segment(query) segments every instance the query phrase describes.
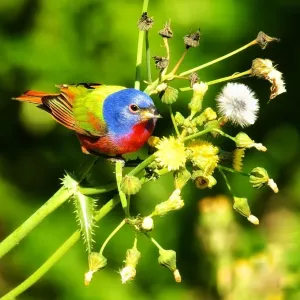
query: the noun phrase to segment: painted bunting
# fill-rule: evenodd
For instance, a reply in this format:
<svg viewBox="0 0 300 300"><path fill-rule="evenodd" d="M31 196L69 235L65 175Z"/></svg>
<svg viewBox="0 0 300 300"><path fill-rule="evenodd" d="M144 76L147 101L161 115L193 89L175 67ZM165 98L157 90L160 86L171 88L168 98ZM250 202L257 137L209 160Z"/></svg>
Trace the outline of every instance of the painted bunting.
<svg viewBox="0 0 300 300"><path fill-rule="evenodd" d="M155 127L157 119L161 117L156 109L152 100L148 95L136 89L119 86L109 86L98 84L84 84L70 85L65 84L56 86L60 89L60 93L53 94L29 90L20 96L13 99L36 104L42 109L51 114L57 122L70 129L75 131L80 141L82 150L85 154L103 154L109 156L121 155L127 153L136 151L143 146L151 135Z"/></svg>

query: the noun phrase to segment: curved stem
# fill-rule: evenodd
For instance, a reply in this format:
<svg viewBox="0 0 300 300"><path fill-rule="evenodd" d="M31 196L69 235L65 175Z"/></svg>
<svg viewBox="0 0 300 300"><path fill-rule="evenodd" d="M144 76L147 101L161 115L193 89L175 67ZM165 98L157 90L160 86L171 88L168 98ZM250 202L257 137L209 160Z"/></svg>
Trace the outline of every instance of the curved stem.
<svg viewBox="0 0 300 300"><path fill-rule="evenodd" d="M113 236L124 226L126 222L125 223L125 218L111 233L107 238L101 247L100 251L99 252L100 255L102 255L105 248L108 243Z"/></svg>
<svg viewBox="0 0 300 300"><path fill-rule="evenodd" d="M254 45L258 43L256 42L258 41L254 40L249 43L239 48L238 49L227 54L211 61L194 68L186 71L179 74L179 76L184 76L192 73L209 66L223 60L244 50L249 47Z"/></svg>
<svg viewBox="0 0 300 300"><path fill-rule="evenodd" d="M217 168L223 170L227 171L228 172L234 173L244 176L249 177L250 175L250 174L245 172L239 171L237 171L231 168L219 165L218 164Z"/></svg>
<svg viewBox="0 0 300 300"><path fill-rule="evenodd" d="M18 286L2 297L1 300L8 300L13 299L25 291L38 281L54 264L58 262L61 257L80 239L80 232L81 231L77 230L69 237L67 241L63 243L47 261L30 276ZM94 220L98 221L106 215L119 203L119 197L114 197L102 207L96 215Z"/></svg>
<svg viewBox="0 0 300 300"><path fill-rule="evenodd" d="M126 215L129 216L129 207L125 193L121 189L122 175L123 170L124 162L119 160L115 162L115 170L116 180L118 191L120 197L121 203Z"/></svg>

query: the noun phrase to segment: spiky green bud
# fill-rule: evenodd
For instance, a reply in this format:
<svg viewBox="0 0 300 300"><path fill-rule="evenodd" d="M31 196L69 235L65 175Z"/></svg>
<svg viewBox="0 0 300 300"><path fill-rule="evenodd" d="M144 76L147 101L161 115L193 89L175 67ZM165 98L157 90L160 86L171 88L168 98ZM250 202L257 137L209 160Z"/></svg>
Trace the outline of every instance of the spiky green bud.
<svg viewBox="0 0 300 300"><path fill-rule="evenodd" d="M135 176L130 175L126 175L126 176L122 178L121 186L121 190L126 194L129 195L133 195L137 193L138 193L142 186L139 178Z"/></svg>

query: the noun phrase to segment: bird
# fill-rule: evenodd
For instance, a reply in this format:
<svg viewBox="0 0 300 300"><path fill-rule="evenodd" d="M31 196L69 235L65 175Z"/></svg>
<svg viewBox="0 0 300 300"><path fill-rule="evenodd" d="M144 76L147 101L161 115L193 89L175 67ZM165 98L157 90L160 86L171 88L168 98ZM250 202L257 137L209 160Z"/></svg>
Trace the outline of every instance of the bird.
<svg viewBox="0 0 300 300"><path fill-rule="evenodd" d="M156 124L157 119L161 117L154 104L152 99L145 93L137 89L111 85L104 85L96 83L81 83L77 84L69 84L55 85L60 89L60 93L49 93L31 90L24 92L21 96L13 98L15 100L32 103L49 113L58 123L75 132L80 142L82 152L86 154L101 155L112 157L117 156L136 151L144 145L152 134Z"/></svg>

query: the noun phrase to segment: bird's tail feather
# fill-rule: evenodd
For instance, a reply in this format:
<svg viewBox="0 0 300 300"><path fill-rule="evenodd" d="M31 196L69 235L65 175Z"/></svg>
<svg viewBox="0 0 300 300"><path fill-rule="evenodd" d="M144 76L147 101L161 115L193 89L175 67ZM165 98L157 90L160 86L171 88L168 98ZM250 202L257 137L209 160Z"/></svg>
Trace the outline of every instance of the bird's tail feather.
<svg viewBox="0 0 300 300"><path fill-rule="evenodd" d="M54 96L58 94L51 94L43 92L31 90L24 92L21 96L13 98L11 99L25 102L27 102L39 105L43 104L42 101L42 97L49 96Z"/></svg>

